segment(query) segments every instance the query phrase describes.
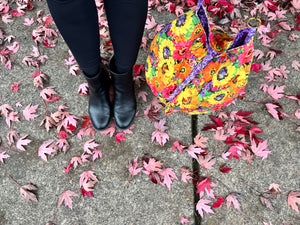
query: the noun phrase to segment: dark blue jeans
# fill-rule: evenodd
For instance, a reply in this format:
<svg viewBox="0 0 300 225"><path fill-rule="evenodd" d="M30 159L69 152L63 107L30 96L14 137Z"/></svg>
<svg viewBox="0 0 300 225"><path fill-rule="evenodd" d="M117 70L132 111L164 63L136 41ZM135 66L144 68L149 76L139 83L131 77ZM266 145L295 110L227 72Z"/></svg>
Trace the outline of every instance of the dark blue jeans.
<svg viewBox="0 0 300 225"><path fill-rule="evenodd" d="M81 69L88 75L95 75L98 71L101 62L100 49L100 42L97 10L94 0L47 0L48 6L51 14L55 22L57 27L74 56ZM116 67L116 72L121 73L127 72L132 68L136 61L143 34L148 8L148 0L104 0L104 7L106 12L110 35L114 51Z"/></svg>

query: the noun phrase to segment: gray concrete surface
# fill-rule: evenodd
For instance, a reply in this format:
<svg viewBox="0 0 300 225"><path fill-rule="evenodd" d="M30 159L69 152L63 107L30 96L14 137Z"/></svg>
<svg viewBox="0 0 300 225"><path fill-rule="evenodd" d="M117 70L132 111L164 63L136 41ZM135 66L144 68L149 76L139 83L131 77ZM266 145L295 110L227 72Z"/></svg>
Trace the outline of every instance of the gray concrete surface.
<svg viewBox="0 0 300 225"><path fill-rule="evenodd" d="M10 103L21 115L24 108L30 103L39 105L37 112L40 116L29 122L22 119L22 123L16 123L15 128L22 135L29 134L29 138L33 140L28 146L26 152L10 153L11 157L5 160L5 164L0 164L0 225L34 224L32 225L45 224L53 219L54 224L96 225L101 224L180 224L180 217L184 216L193 222L193 186L179 181L173 181L171 192L165 187L153 184L145 174L136 175L124 189L124 185L129 177L128 162L137 156L142 157L144 153L149 153L164 163L166 167L172 167L180 180L180 166L192 166L191 158L186 154L181 155L177 152L171 152L173 140L181 140L186 146L192 143L190 126L191 116L183 113L170 114L167 118L168 133L171 140L163 147L151 142L151 133L155 130L153 125L147 118L135 118L134 135L126 134L127 139L119 145L112 138L96 133L96 142L104 145L102 149L103 158L94 162L87 163L67 175L63 171L72 157L82 153L82 149L72 149L65 154L61 153L45 162L36 155L31 156L44 141L57 137L56 132L52 130L48 133L38 125L43 116L43 103L29 76L34 72L35 68L25 67L21 62L22 58L31 52L34 43L30 35L32 28L23 26L23 16L8 25L3 25L5 31L16 36L21 48L12 60L14 65L11 71L1 66L0 94L4 103ZM278 195L273 202L274 212L261 205L258 193L253 188L262 193L272 183L279 183L283 194L287 195L290 190L300 191L299 174L299 134L295 131L299 122L294 118L287 118L283 121L277 121L269 115L263 105L239 102L230 106L226 110L251 110L256 111L252 116L264 133L259 135L262 139L267 139L272 155L263 161L257 157L251 162L250 170L245 162L234 160L225 162L234 169L227 174L221 174L218 170L219 166L226 161L218 157L215 169L210 171L211 180L219 186L214 188L216 196L226 197L230 192L237 192L245 197L240 201L242 214L231 207L228 211L225 204L214 210L215 214L205 214L202 223L206 225L253 224L263 224L258 216L259 214L266 223L270 221L273 225L286 224L299 224L299 215L289 207L285 196ZM55 89L62 98L59 102L46 104L49 112L54 112L57 105L65 103L76 116L87 116L87 96L78 96L77 88L80 83L78 78L70 75L63 62L68 56L66 44L60 39L57 46L52 49L41 47L41 53L49 55L46 65L41 66L41 70L50 77L48 85L55 86ZM95 185L94 198L73 197L73 211L63 206L57 209L58 196L65 190L71 190L79 193L79 175L91 166L100 182ZM277 66L286 63L291 72L286 81L286 93L296 95L299 91L299 79L298 72L291 68L291 62L299 52L299 41L291 44L284 35L280 34L279 43L285 55L280 55L272 62ZM26 202L20 195L17 186L8 176L9 174L22 185L31 182L37 186L38 202ZM258 87L263 80L262 74L251 73L246 91L248 95L247 100L261 100L264 96ZM0 117L0 134L2 145L7 145L6 135L9 129L6 125L4 117ZM210 138L208 143L209 149L215 153L217 143L213 138L213 132L208 131L201 134ZM42 9L48 12L45 2L34 2L36 9L27 13L26 17L34 16L37 10ZM72 146L79 146L92 137L85 137L81 142L75 135L67 139ZM165 23L173 19L174 15L165 14L155 15L158 21ZM199 130L210 121L207 115L198 116L198 126ZM17 93L10 91L10 85L14 82L22 82ZM141 50L136 64L142 64L146 57L146 52ZM294 113L295 108L289 110L290 103L285 98L282 102L289 113ZM141 89L149 92L148 101L153 96L144 82ZM15 103L20 101L23 105L22 109L15 107ZM139 109L142 113L147 105L139 104ZM256 48L265 48L256 44ZM252 187L246 185L243 180Z"/></svg>

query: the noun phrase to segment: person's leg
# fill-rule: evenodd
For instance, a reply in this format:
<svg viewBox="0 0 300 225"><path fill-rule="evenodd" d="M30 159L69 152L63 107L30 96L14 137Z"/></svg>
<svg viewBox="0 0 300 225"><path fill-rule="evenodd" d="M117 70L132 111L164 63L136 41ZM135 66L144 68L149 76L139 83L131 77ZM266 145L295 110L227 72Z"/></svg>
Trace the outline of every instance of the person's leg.
<svg viewBox="0 0 300 225"><path fill-rule="evenodd" d="M132 69L136 61L142 37L147 16L148 4L148 0L104 0L104 9L105 7L107 17L110 34L114 51L114 55L109 64L110 73L112 78L114 90L114 99L113 112L117 127L121 129L127 129L131 124L135 116L136 110L136 100L133 81Z"/></svg>
<svg viewBox="0 0 300 225"><path fill-rule="evenodd" d="M98 20L97 9L94 0L47 0L48 6L51 14L60 32L83 72L89 86L89 114L93 127L97 130L103 130L107 128L110 122L112 114L109 98L109 93L110 81L108 75L101 62L100 53L100 42Z"/></svg>
<svg viewBox="0 0 300 225"><path fill-rule="evenodd" d="M100 43L98 19L97 10L94 0L47 0L48 7L57 27L74 56L76 60L80 67L86 75L92 76L97 74L101 62L100 53Z"/></svg>
<svg viewBox="0 0 300 225"><path fill-rule="evenodd" d="M115 60L116 68L116 72L121 73L128 72L134 65L136 61L137 57L143 34L144 29L147 16L148 4L148 0L104 0L104 7L106 12L112 44L113 45Z"/></svg>

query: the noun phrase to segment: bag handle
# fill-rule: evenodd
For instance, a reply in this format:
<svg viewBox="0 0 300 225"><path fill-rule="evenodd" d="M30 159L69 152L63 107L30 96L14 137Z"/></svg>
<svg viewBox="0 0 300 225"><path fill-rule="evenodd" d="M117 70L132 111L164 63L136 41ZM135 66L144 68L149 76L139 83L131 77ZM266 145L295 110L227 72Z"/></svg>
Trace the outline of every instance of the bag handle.
<svg viewBox="0 0 300 225"><path fill-rule="evenodd" d="M204 30L206 38L206 49L207 47L208 54L212 54L214 55L219 54L211 47L209 39L210 34L210 30L209 25L208 18L205 11L203 4L203 1L205 0L198 0L196 11L197 15Z"/></svg>

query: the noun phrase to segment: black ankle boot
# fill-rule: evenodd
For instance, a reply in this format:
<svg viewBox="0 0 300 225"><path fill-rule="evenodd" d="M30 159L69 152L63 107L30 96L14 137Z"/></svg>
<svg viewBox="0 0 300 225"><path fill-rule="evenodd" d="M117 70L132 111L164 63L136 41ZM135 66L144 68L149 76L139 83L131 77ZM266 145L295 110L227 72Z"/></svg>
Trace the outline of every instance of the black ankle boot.
<svg viewBox="0 0 300 225"><path fill-rule="evenodd" d="M132 73L132 69L125 73L120 74L116 72L116 69L114 61L114 56L109 63L109 69L111 76L113 84L114 90L114 95L113 112L116 123L116 125L119 129L124 130L130 127L131 123L132 123L136 113L136 100Z"/></svg>
<svg viewBox="0 0 300 225"><path fill-rule="evenodd" d="M108 74L105 70L104 66L101 64L99 71L97 75L92 77L87 76L83 73L86 80L87 80L89 88L89 107L88 109L92 125L96 130L100 131L106 129L110 123L111 117L112 117L110 100L109 99L109 90L111 82L109 78Z"/></svg>

